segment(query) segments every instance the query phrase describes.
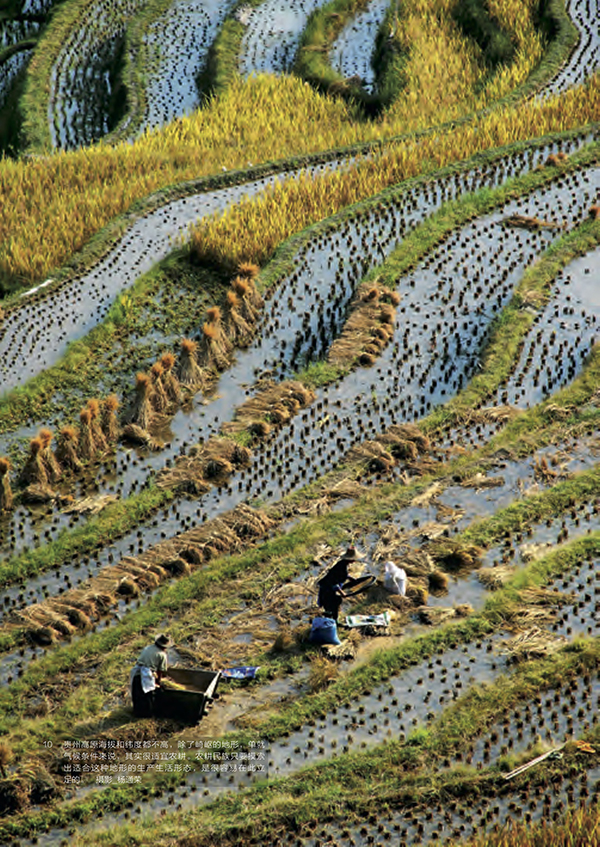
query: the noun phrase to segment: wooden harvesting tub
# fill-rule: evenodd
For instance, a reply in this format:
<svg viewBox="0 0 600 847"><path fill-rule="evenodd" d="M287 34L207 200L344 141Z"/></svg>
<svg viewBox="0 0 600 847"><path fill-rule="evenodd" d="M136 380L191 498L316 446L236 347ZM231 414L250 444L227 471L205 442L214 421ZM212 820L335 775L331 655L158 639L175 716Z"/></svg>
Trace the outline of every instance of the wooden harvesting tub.
<svg viewBox="0 0 600 847"><path fill-rule="evenodd" d="M197 724L205 714L208 706L215 697L221 675L221 671L194 670L173 668L168 671L168 678L182 687L177 689L161 688L157 689L155 697L155 714L160 717L169 717L184 722Z"/></svg>

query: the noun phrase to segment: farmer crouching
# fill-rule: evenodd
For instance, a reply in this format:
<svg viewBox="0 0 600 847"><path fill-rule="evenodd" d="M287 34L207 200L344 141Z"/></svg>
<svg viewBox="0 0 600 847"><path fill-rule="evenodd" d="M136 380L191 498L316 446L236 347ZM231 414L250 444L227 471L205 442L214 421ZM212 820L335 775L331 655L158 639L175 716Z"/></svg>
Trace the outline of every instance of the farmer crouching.
<svg viewBox="0 0 600 847"><path fill-rule="evenodd" d="M135 717L149 717L153 715L155 691L165 673L168 669L168 660L165 648L171 644L168 634L159 634L153 644L146 646L139 655L136 665L132 669L130 676L130 689Z"/></svg>

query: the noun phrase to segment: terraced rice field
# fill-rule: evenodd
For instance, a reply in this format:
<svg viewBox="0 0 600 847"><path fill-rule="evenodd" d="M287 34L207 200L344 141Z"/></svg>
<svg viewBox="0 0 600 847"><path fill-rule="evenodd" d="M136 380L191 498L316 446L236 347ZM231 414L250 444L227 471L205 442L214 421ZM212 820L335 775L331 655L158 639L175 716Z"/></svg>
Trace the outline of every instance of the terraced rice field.
<svg viewBox="0 0 600 847"><path fill-rule="evenodd" d="M600 127L597 120L599 10L593 2L532 4L504 0L460 11L452 1L417 8L374 2L225 3L64 0L59 4L14 4L1 20L0 139L11 156L0 163L0 189L7 199L22 185L22 202L6 232L12 252L0 314L0 841L1 845L450 845L561 843L565 832L594 845L600 786L598 707L600 695L600 346ZM54 220L63 266L36 276L13 270L38 260L15 247L36 218L43 163L60 180L79 162L78 191L93 206L114 177L115 154L125 175L155 157L157 188L99 231L79 253L70 235L80 212L65 208ZM222 676L216 697L199 725L167 717L135 718L127 680L140 650L162 630L171 634L170 667L257 670L244 680ZM342 604L339 647L322 649L308 642L321 575L352 544L364 555L351 570L375 576L373 586ZM259 109L281 111L281 160L263 161L261 141L246 139L232 96L275 91ZM470 62L472 74L442 100L436 125L424 56L434 43L438 62ZM246 168L232 171L193 160L203 115L220 115L211 154L234 149ZM320 146L314 129L289 123L291 91L318 112L339 143ZM383 584L390 560L407 572L406 595L391 595ZM398 117L409 105L418 136L399 135ZM345 615L374 615L367 626L352 627ZM542 114L547 135L525 137ZM300 90L288 74L306 76Z"/></svg>

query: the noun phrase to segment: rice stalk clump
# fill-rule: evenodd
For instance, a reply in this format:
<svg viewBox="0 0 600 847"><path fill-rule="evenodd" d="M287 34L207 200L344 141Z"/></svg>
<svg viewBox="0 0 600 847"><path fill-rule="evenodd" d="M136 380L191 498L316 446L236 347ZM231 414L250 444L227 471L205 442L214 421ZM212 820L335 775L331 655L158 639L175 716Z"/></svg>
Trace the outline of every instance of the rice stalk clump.
<svg viewBox="0 0 600 847"><path fill-rule="evenodd" d="M91 412L88 407L84 407L80 413L79 455L83 460L88 461L92 460L96 454L96 446L91 423Z"/></svg>
<svg viewBox="0 0 600 847"><path fill-rule="evenodd" d="M133 423L144 429L148 429L152 420L153 414L152 402L153 388L150 378L146 373L138 373L136 377L136 384L135 395L131 410L129 415L128 422Z"/></svg>
<svg viewBox="0 0 600 847"><path fill-rule="evenodd" d="M241 312L242 305L240 297L232 290L227 293L227 300L225 326L225 330L228 337L234 346L243 347L248 345L254 334L254 327L243 316Z"/></svg>
<svg viewBox="0 0 600 847"><path fill-rule="evenodd" d="M181 340L180 353L180 358L177 375L181 384L194 389L201 388L205 381L204 372L198 363L197 356L198 344L194 340L185 338Z"/></svg>
<svg viewBox="0 0 600 847"><path fill-rule="evenodd" d="M59 462L66 468L72 471L78 471L83 467L78 455L78 434L75 427L67 425L61 429L58 440L57 447L57 457Z"/></svg>
<svg viewBox="0 0 600 847"><path fill-rule="evenodd" d="M49 480L56 483L60 478L62 474L60 466L52 449L51 444L53 437L52 431L47 428L43 428L39 431L38 436L42 442L42 447L41 454L43 463Z"/></svg>
<svg viewBox="0 0 600 847"><path fill-rule="evenodd" d="M215 305L207 309L206 317L208 322L220 325L222 318L222 314L221 310L219 306Z"/></svg>
<svg viewBox="0 0 600 847"><path fill-rule="evenodd" d="M110 444L114 444L118 440L119 434L119 429L117 413L120 403L118 398L115 394L111 394L103 401L101 412L101 425L106 441Z"/></svg>
<svg viewBox="0 0 600 847"><path fill-rule="evenodd" d="M229 438L221 437L213 437L207 443L205 447L204 456L206 460L216 459L223 459L230 463L237 468L246 467L251 464L253 455L252 450L245 446L239 444L235 441Z"/></svg>
<svg viewBox="0 0 600 847"><path fill-rule="evenodd" d="M257 322L262 304L262 298L258 295L259 299L257 303L256 296L258 293L251 280L237 276L232 283L232 291L238 296L241 306L241 313L245 320L252 325Z"/></svg>
<svg viewBox="0 0 600 847"><path fill-rule="evenodd" d="M163 368L163 373L162 380L168 399L173 403L179 405L182 401L182 394L179 380L173 371L175 363L175 356L170 352L166 352L160 357L159 361Z"/></svg>
<svg viewBox="0 0 600 847"><path fill-rule="evenodd" d="M346 368L355 363L368 367L375 363L381 352L393 337L396 311L400 296L378 283L360 285L353 300L350 313L341 334L332 344L328 356L329 364Z"/></svg>
<svg viewBox="0 0 600 847"><path fill-rule="evenodd" d="M269 435L271 431L271 426L265 421L254 421L248 424L247 429L250 434L256 438L262 439Z"/></svg>
<svg viewBox="0 0 600 847"><path fill-rule="evenodd" d="M0 512L12 510L14 502L10 481L10 472L11 464L8 458L4 457L0 457Z"/></svg>
<svg viewBox="0 0 600 847"><path fill-rule="evenodd" d="M145 429L134 424L128 424L123 428L121 436L123 441L143 446L154 452L161 450L164 445L156 439Z"/></svg>
<svg viewBox="0 0 600 847"><path fill-rule="evenodd" d="M223 332L219 321L218 323L207 322L203 324L202 331L202 338L200 344L202 355L207 364L219 371L224 370L229 366L233 349L231 342Z"/></svg>
<svg viewBox="0 0 600 847"><path fill-rule="evenodd" d="M29 447L30 452L19 478L20 482L30 486L32 484L44 486L48 485L48 476L43 457L43 444L42 440L39 436L31 439Z"/></svg>
<svg viewBox="0 0 600 847"><path fill-rule="evenodd" d="M260 269L258 265L253 262L245 261L239 263L237 269L239 276L252 280L252 281L256 279L259 273Z"/></svg>
<svg viewBox="0 0 600 847"><path fill-rule="evenodd" d="M308 682L309 689L313 694L324 690L338 677L339 671L338 665L328 659L324 656L317 656L311 661Z"/></svg>
<svg viewBox="0 0 600 847"><path fill-rule="evenodd" d="M375 287L368 289L360 299L361 299L367 302L376 302L379 298L379 290Z"/></svg>
<svg viewBox="0 0 600 847"><path fill-rule="evenodd" d="M165 412L169 404L169 400L163 382L164 368L160 362L155 362L150 369L150 378L152 390L151 397L152 408L159 413Z"/></svg>
<svg viewBox="0 0 600 847"><path fill-rule="evenodd" d="M96 448L98 452L106 452L108 449L108 444L101 426L100 407L100 402L95 398L93 398L88 401L87 406L91 414L91 426Z"/></svg>

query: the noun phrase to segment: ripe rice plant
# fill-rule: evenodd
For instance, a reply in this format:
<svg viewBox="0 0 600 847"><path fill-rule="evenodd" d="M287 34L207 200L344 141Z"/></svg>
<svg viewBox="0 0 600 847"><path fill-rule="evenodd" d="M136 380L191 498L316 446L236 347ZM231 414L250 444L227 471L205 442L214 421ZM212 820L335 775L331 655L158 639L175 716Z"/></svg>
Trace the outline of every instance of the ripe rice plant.
<svg viewBox="0 0 600 847"><path fill-rule="evenodd" d="M0 256L0 289L4 293L40 279L62 263L108 221L154 189L175 182L259 162L390 137L406 130L407 112L365 124L355 108L319 95L295 78L235 80L229 90L202 111L128 145L111 148L101 146L63 156L25 163L3 162L0 167L0 195L3 199L0 229L9 233ZM44 75L49 73L49 59L60 47L60 31L47 35L48 47L36 57L30 83L31 97L38 97L44 92ZM40 149L45 149L40 119L32 105L30 135ZM409 119L421 124L421 108L431 114L432 105L425 96L417 98L418 111ZM555 129L575 125L566 111L563 123ZM454 159L466 155L458 145ZM587 119L579 117L580 124L591 119L592 108ZM539 127L534 127L529 134L537 134ZM470 153L482 147L472 145Z"/></svg>
<svg viewBox="0 0 600 847"><path fill-rule="evenodd" d="M423 171L424 162L428 167L440 167L478 152L515 141L535 128L536 135L542 136L551 131L558 121L564 130L571 121L576 125L584 124L594 117L600 103L600 76L595 76L585 91L573 99L573 94L560 101L529 102L516 109L508 109L488 115L476 126L466 124L444 134L428 136L394 146L348 172L337 171L315 179L303 176L294 181L267 189L259 199L246 200L222 215L203 220L193 232L191 242L196 258L217 263L231 269L246 256L261 265L272 255L277 246L294 232L363 198Z"/></svg>

